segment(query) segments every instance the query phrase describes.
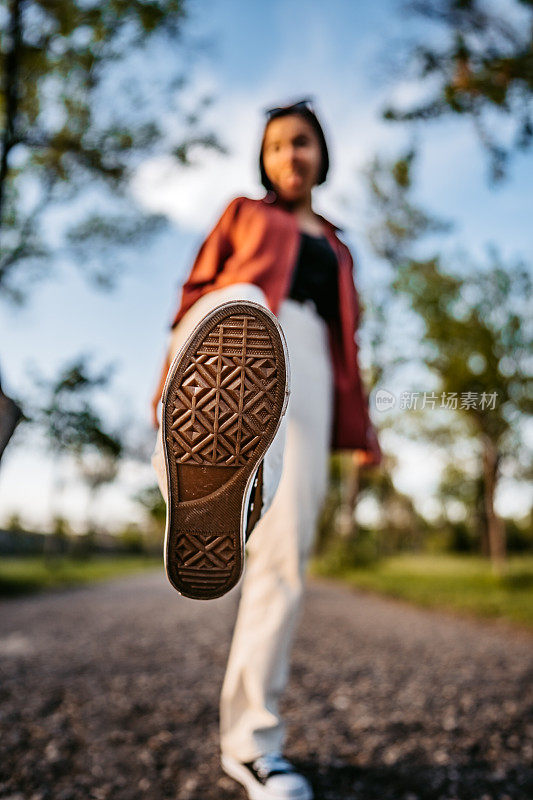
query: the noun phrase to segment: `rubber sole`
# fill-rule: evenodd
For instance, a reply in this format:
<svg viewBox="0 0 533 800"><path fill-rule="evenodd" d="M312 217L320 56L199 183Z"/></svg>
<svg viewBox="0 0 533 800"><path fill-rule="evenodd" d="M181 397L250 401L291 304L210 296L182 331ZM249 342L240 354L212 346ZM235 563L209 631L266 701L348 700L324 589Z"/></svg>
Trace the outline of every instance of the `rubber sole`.
<svg viewBox="0 0 533 800"><path fill-rule="evenodd" d="M234 587L242 575L248 502L256 472L279 427L289 397L289 361L284 335L276 318L267 308L250 301L231 301L217 307L201 320L177 354L169 370L163 393L162 434L168 485L167 515L165 541L165 566L169 581L180 594L195 599L211 599L221 596Z"/></svg>

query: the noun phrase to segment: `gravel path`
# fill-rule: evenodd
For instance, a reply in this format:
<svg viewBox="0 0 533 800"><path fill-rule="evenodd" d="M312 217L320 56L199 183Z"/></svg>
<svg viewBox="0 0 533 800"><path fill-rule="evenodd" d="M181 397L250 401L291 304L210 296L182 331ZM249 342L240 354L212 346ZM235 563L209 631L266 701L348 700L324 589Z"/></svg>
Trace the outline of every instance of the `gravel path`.
<svg viewBox="0 0 533 800"><path fill-rule="evenodd" d="M158 571L93 586L0 603L0 800L229 800L246 797L240 787L220 771L218 756L218 699L238 601L239 587L218 601L191 601L177 595ZM287 721L287 753L312 780L318 800L530 800L533 796L532 636L493 624L460 619L315 581L310 583L294 648L291 681L282 705Z"/></svg>

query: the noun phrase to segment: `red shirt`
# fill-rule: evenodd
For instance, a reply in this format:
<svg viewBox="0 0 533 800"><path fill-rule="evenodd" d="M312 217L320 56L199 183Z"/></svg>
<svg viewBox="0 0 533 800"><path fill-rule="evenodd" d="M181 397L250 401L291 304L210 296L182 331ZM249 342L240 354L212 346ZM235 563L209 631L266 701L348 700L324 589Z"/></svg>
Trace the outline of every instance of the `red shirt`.
<svg viewBox="0 0 533 800"><path fill-rule="evenodd" d="M180 305L170 327L175 326L190 307L206 292L236 283L245 282L255 284L263 290L270 310L276 315L283 300L288 296L293 272L298 256L300 240L300 232L297 217L284 207L272 191L259 200L239 196L229 203L215 226L204 241L197 255L188 278L183 286ZM356 337L360 313L358 297L353 278L353 261L349 248L335 235L339 227L320 216L325 228L325 234L338 260L339 319L328 323L329 343L334 375L334 402L331 447L335 449L354 449L364 451L372 464L380 463L381 453L376 434L369 418L367 397L364 390L360 373Z"/></svg>

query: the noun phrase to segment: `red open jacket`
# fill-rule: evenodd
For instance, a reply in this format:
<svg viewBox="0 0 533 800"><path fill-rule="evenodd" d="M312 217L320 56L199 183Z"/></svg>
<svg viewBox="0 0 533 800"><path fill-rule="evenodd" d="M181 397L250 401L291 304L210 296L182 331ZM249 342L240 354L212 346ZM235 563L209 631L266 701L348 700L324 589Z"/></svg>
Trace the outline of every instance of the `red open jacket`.
<svg viewBox="0 0 533 800"><path fill-rule="evenodd" d="M299 251L300 235L297 217L284 207L273 192L268 192L262 199L257 200L242 196L233 199L227 206L219 220L202 244L183 288L180 305L170 327L175 326L197 299L205 293L234 283L246 282L255 284L263 290L270 310L276 315L281 303L288 294ZM359 301L353 278L353 261L349 249L335 234L339 227L320 216L325 226L325 234L338 259L339 319L328 324L329 340L334 379L334 409L331 444L332 449L362 450L365 454L365 462L371 464L380 463L381 453L376 434L369 418L367 397L364 390L360 373L356 335L359 319Z"/></svg>

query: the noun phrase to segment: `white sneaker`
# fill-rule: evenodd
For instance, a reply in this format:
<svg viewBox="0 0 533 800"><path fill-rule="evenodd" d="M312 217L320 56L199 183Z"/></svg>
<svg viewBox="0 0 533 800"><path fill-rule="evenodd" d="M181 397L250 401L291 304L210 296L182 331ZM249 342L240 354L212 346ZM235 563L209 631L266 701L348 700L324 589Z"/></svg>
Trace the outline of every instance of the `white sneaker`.
<svg viewBox="0 0 533 800"><path fill-rule="evenodd" d="M295 770L294 766L279 753L273 753L262 756L251 762L243 763L225 755L221 756L221 764L224 771L247 789L249 800L313 800L313 791L307 780Z"/></svg>

